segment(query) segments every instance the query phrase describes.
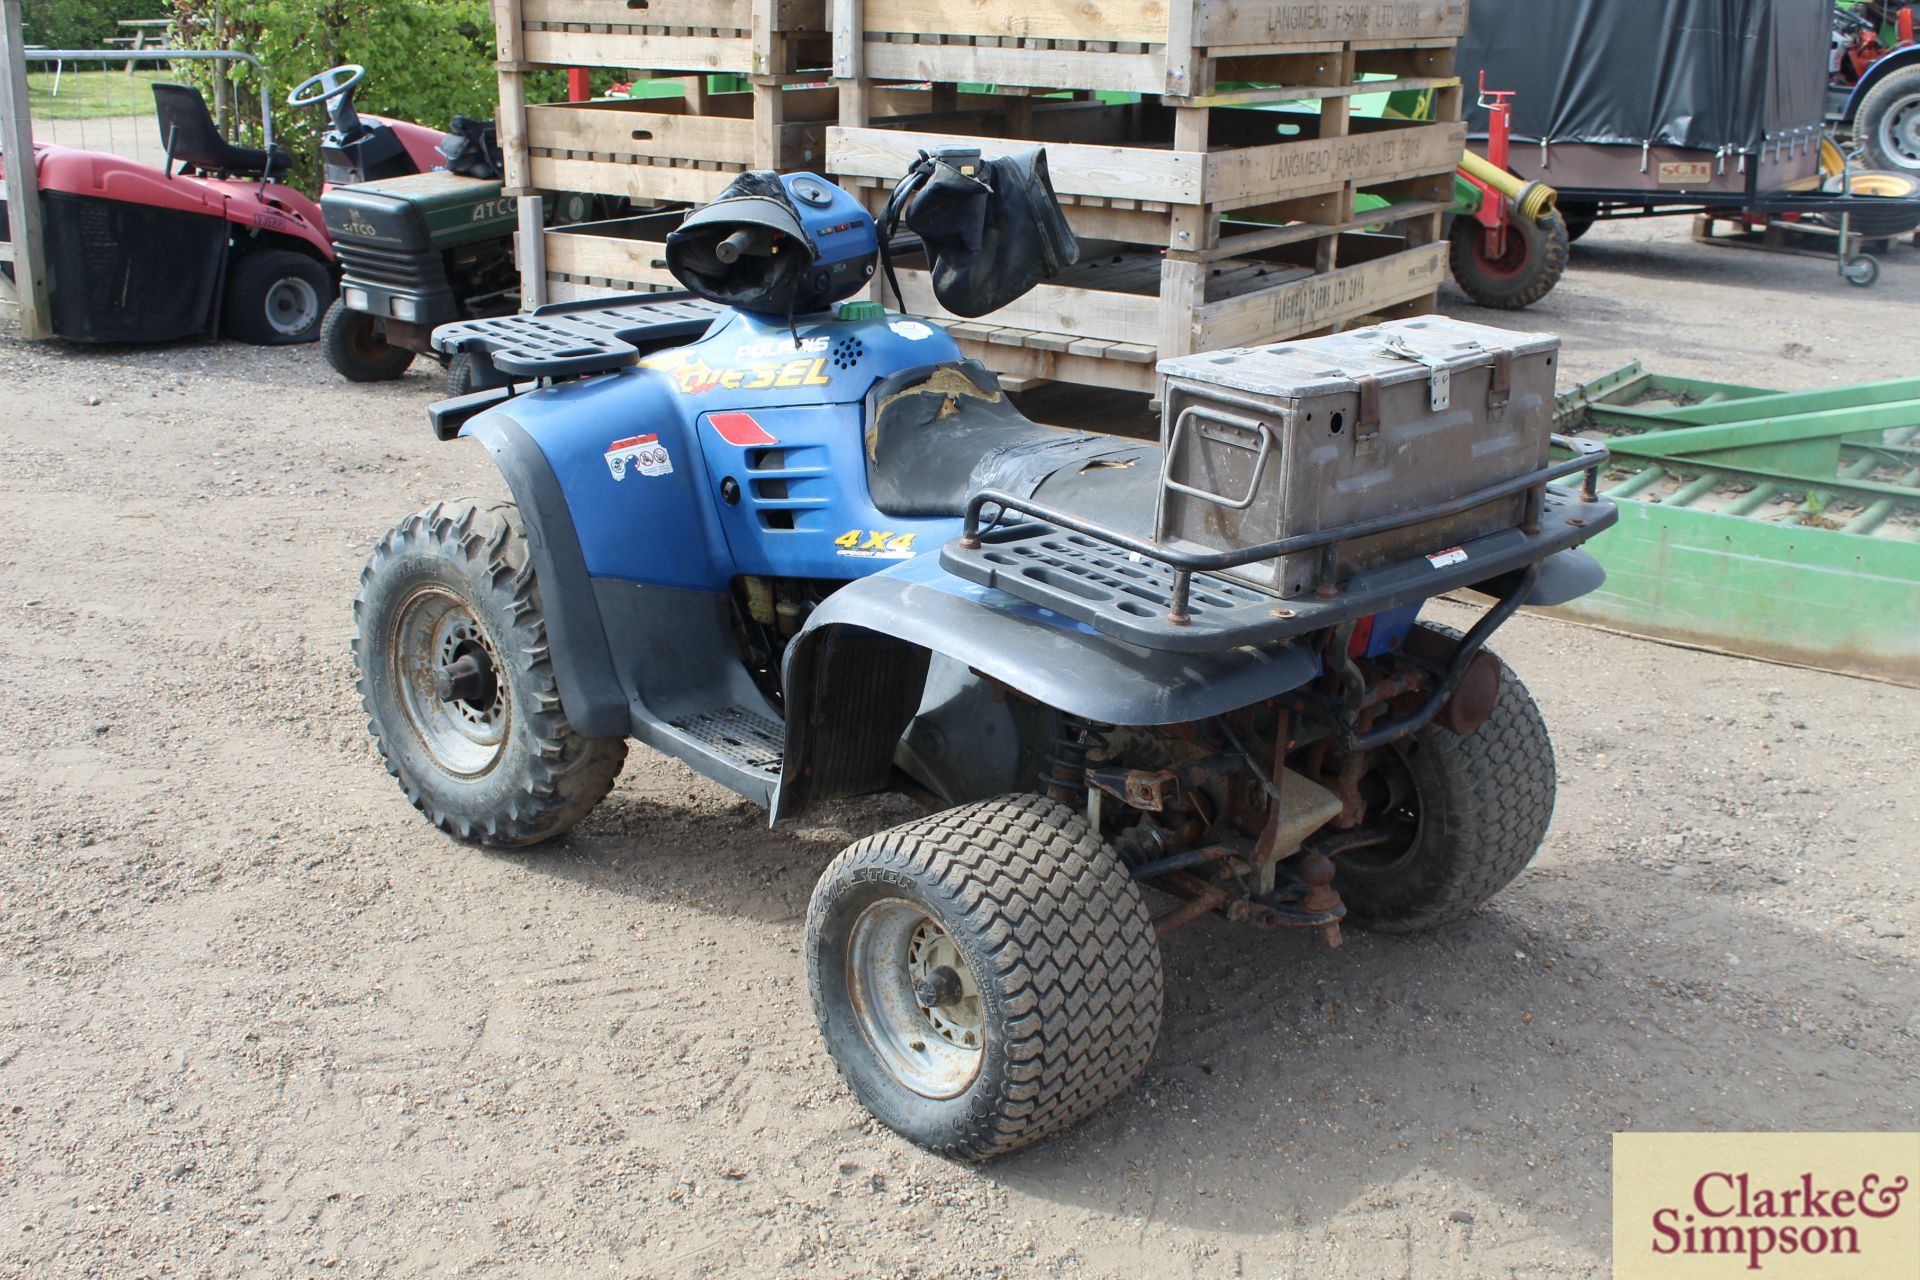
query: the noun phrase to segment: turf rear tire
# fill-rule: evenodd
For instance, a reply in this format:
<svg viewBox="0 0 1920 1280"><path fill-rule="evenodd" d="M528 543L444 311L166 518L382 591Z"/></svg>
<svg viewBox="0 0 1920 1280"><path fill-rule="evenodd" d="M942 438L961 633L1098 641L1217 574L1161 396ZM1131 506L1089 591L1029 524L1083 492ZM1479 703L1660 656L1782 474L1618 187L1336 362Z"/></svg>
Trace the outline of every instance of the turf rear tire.
<svg viewBox="0 0 1920 1280"><path fill-rule="evenodd" d="M563 712L548 647L542 602L516 506L507 502L441 502L400 522L380 541L364 568L354 606L353 651L359 674L357 686L383 760L411 802L436 825L456 837L496 846L526 846L552 838L576 824L609 792L626 758L626 740L577 734ZM463 660L485 675L458 697L443 696L434 683Z"/></svg>
<svg viewBox="0 0 1920 1280"><path fill-rule="evenodd" d="M1076 1124L1127 1090L1150 1060L1161 1025L1162 982L1160 950L1142 894L1111 850L1070 806L1035 795L1013 795L954 808L861 840L837 856L816 885L807 919L805 952L817 1023L836 1067L861 1104L884 1124L921 1146L955 1159L981 1160L1013 1151ZM897 983L926 952L945 955L962 991L938 1018ZM978 1034L972 1052L961 1037Z"/></svg>
<svg viewBox="0 0 1920 1280"><path fill-rule="evenodd" d="M1378 932L1409 933L1445 924L1469 915L1518 877L1544 841L1553 813L1557 783L1553 751L1544 721L1528 689L1502 662L1500 695L1485 723L1466 737L1432 725L1406 743L1383 749L1390 753L1362 785L1385 798L1368 813L1371 821L1384 813L1412 819L1411 838L1403 844L1335 856L1335 886L1348 908L1350 923ZM1444 627L1429 627L1457 640L1459 633Z"/></svg>
<svg viewBox="0 0 1920 1280"><path fill-rule="evenodd" d="M320 342L329 364L347 380L355 382L387 381L399 378L412 364L415 353L405 348L392 345L379 330L379 321L368 313L349 309L337 299L327 311L322 325Z"/></svg>
<svg viewBox="0 0 1920 1280"><path fill-rule="evenodd" d="M1486 256L1481 225L1469 216L1456 217L1451 235L1450 261L1455 281L1474 303L1492 309L1521 310L1547 297L1562 277L1569 261L1570 245L1566 224L1558 213L1536 222L1513 219L1508 223L1507 252L1497 261Z"/></svg>
<svg viewBox="0 0 1920 1280"><path fill-rule="evenodd" d="M313 341L318 337L326 311L336 292L329 270L314 258L295 251L255 248L242 253L230 264L223 302L223 326L229 338L255 345L294 345Z"/></svg>

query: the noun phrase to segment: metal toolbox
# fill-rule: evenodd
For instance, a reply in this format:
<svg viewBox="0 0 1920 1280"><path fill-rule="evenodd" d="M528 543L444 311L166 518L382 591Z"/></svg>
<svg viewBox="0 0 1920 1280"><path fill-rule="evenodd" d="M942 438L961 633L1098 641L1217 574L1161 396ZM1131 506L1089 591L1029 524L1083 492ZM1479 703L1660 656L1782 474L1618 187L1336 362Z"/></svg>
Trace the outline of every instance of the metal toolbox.
<svg viewBox="0 0 1920 1280"><path fill-rule="evenodd" d="M1230 552L1433 507L1548 466L1559 340L1428 315L1322 338L1183 357L1160 364L1163 468L1156 518L1156 538ZM1521 491L1468 510L1223 571L1225 575L1287 598L1333 590L1354 572L1423 555L1444 568L1467 542L1528 521L1529 496Z"/></svg>

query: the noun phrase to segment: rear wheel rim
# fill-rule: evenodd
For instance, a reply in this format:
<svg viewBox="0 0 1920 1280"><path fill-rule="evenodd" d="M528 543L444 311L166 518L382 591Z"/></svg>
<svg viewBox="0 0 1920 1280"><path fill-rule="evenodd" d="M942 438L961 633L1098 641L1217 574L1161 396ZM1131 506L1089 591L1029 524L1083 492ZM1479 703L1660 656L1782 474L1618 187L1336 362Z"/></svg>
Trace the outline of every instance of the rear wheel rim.
<svg viewBox="0 0 1920 1280"><path fill-rule="evenodd" d="M470 778L485 774L497 764L503 752L511 711L510 689L493 643L465 601L443 587L427 587L413 593L397 611L392 640L392 674L408 724L433 761L447 773ZM439 698L434 673L470 656L482 670L481 690L471 697Z"/></svg>
<svg viewBox="0 0 1920 1280"><path fill-rule="evenodd" d="M1417 858L1424 824L1418 781L1404 756L1394 749L1378 752L1373 764L1359 784L1366 807L1365 825L1385 837L1379 843L1348 849L1335 855L1335 865L1344 876L1362 878L1387 878L1402 872Z"/></svg>
<svg viewBox="0 0 1920 1280"><path fill-rule="evenodd" d="M987 1043L984 1013L977 983L952 937L919 906L902 898L888 898L866 908L852 926L847 956L848 986L856 1021L883 1067L905 1087L930 1099L948 1099L962 1094L979 1074ZM946 974L950 997L935 1007L925 1006L915 994L915 984L942 980Z"/></svg>
<svg viewBox="0 0 1920 1280"><path fill-rule="evenodd" d="M1920 94L1913 94L1895 103L1882 118L1878 132L1881 150L1904 170L1920 170Z"/></svg>
<svg viewBox="0 0 1920 1280"><path fill-rule="evenodd" d="M275 281L267 290L264 301L264 313L268 325L280 336L294 336L308 331L320 313L319 293L310 282L297 276L287 276Z"/></svg>

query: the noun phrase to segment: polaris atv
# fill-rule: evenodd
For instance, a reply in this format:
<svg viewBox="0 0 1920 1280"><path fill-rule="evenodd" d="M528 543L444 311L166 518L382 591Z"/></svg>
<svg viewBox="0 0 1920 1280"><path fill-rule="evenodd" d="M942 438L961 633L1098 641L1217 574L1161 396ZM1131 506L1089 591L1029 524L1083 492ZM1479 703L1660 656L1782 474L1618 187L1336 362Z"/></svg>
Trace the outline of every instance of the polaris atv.
<svg viewBox="0 0 1920 1280"><path fill-rule="evenodd" d="M834 799L897 790L926 803L929 815L857 841L820 875L805 925L805 967L827 1052L862 1105L910 1140L962 1160L993 1157L1062 1130L1125 1091L1151 1058L1162 1017L1161 935L1209 914L1260 928L1305 928L1337 946L1343 922L1397 933L1467 915L1520 873L1544 839L1555 798L1554 759L1539 709L1485 641L1520 606L1570 600L1603 578L1581 544L1616 518L1594 487L1603 448L1549 437L1556 341L1429 317L1311 341L1188 357L1163 363L1159 445L1031 423L938 326L853 300L904 220L948 308L1002 305L1074 256L1039 153L984 161L975 152L925 159L897 192L882 237L860 203L817 176L749 173L672 233L666 256L689 293L567 305L439 329L435 346L481 359L506 386L433 406L436 434L479 440L504 472L511 502L441 501L399 523L372 552L354 606L358 687L387 766L418 810L460 840L530 846L565 833L608 794L635 739L791 821ZM1426 600L1464 589L1495 601L1466 635L1417 621Z"/></svg>

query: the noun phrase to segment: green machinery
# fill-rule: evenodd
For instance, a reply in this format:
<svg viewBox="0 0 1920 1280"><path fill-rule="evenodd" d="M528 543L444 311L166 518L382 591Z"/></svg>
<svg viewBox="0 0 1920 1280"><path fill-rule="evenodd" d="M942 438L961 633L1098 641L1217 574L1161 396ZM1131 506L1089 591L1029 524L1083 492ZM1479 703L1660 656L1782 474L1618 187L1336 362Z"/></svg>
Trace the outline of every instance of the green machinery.
<svg viewBox="0 0 1920 1280"><path fill-rule="evenodd" d="M1652 374L1635 363L1560 398L1558 430L1606 441L1614 460L1601 490L1619 502L1619 524L1588 545L1609 571L1604 588L1555 613L1636 633L1732 652L1920 685L1920 378L1806 392L1785 392Z"/></svg>

